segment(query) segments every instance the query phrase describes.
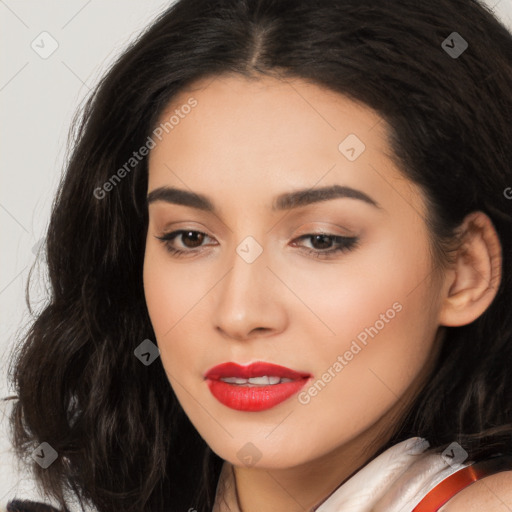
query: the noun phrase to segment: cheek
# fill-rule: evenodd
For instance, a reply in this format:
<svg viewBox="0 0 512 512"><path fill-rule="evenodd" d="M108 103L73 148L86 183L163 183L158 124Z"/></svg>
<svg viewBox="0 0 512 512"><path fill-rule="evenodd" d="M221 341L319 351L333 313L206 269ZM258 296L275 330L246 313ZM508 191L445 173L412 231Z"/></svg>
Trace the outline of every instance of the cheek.
<svg viewBox="0 0 512 512"><path fill-rule="evenodd" d="M307 331L302 338L311 340L321 338L328 345L343 349L344 340L351 339L361 333L364 340L364 330L377 323L379 332L384 325L389 332L388 323L397 323L410 322L410 327L422 330L417 318L425 315L424 304L429 300L425 295L425 286L428 282L431 265L425 240L419 238L413 245L410 238L399 232L394 238L382 235L369 237L371 241L364 241L361 248L340 257L338 261L330 263L299 260L296 265L282 264L278 274L310 312L303 307L288 307L289 314L294 316L289 323L301 324ZM399 308L406 308L406 312L396 313ZM321 353L318 346L314 344L313 348ZM380 320L383 313L385 318Z"/></svg>
<svg viewBox="0 0 512 512"><path fill-rule="evenodd" d="M321 429L325 438L320 443L326 447L347 439L371 426L398 402L404 402L404 396L424 369L430 356L435 329L429 319L424 316L420 300L402 297L391 306L386 298L381 302L382 308L377 303L365 309L365 318L358 322L337 323L339 331L345 330L346 334L336 338L335 342L325 342L304 357L317 361L314 382L299 395L299 401L304 407L304 417L310 418L308 424L312 430Z"/></svg>
<svg viewBox="0 0 512 512"><path fill-rule="evenodd" d="M154 331L158 338L165 332L172 327L177 304L176 289L178 284L169 272L166 264L159 251L148 244L146 248L143 271L143 277L145 298Z"/></svg>
<svg viewBox="0 0 512 512"><path fill-rule="evenodd" d="M302 402L310 408L310 413L335 429L335 424L348 416L358 417L359 427L370 424L399 400L423 369L430 355L436 330L435 307L428 309L424 305L433 303L429 282L430 266L427 247L398 239L392 243L378 244L348 266L351 272L341 272L336 284L326 278L310 281L312 303L319 306L322 319L336 334L319 338L314 346L305 346L303 353L306 361L316 361L315 382L302 396Z"/></svg>
<svg viewBox="0 0 512 512"><path fill-rule="evenodd" d="M353 439L376 423L394 408L404 406L409 399L408 391L416 389L416 380L426 366L429 359L433 335L419 305L411 300L403 300L392 309L394 315L388 311L387 322L380 320L380 313L386 314L388 302L383 300L384 307L365 308L366 318L360 323L340 322L336 325L340 332L345 328L347 334L329 342L324 338L322 345L317 344L312 352L303 351L303 361L314 361L314 379L298 396L293 417L265 442L270 442L271 450L277 451L291 443L285 439L292 433L299 438L297 442L302 448L292 445L288 454L289 460L294 460L294 450L298 450L304 460L317 457ZM393 420L389 416L380 427L387 431L393 428ZM303 442L307 437L308 443Z"/></svg>
<svg viewBox="0 0 512 512"><path fill-rule="evenodd" d="M179 378L180 382L184 380L191 381L199 376L189 370L197 366L198 353L203 353L207 340L204 331L206 327L205 320L206 311L204 309L206 295L220 279L207 265L196 265L185 260L181 262L172 261L166 251L151 242L147 243L144 262L143 277L145 298L150 318L160 352L162 363L169 376Z"/></svg>
<svg viewBox="0 0 512 512"><path fill-rule="evenodd" d="M197 300L196 294L187 277L187 272L178 265L169 265L169 260L164 251L160 248L148 243L144 261L143 277L145 298L149 314L161 354L162 362L167 371L172 369L168 365L175 359L168 356L169 344L163 341L172 338L178 327L181 319L185 318L187 312ZM173 343L173 350L180 350L179 343ZM177 355L181 358L186 357L186 352Z"/></svg>
<svg viewBox="0 0 512 512"><path fill-rule="evenodd" d="M198 268L193 264L185 262L178 263L171 261L171 257L162 247L151 241L147 243L144 261L143 274L144 289L146 302L154 330L157 337L165 337L174 328L201 299L208 288L210 279L203 279L198 273Z"/></svg>
<svg viewBox="0 0 512 512"><path fill-rule="evenodd" d="M310 329L303 339L316 339L317 343L302 347L307 355L305 361L317 361L327 370L336 360L337 356L347 353L351 370L344 372L346 378L360 383L366 380L370 390L372 381L378 380L371 370L383 372L390 386L402 387L412 379L430 350L436 327L434 316L425 308L425 304L431 304L433 299L428 285L431 266L428 249L423 238L412 245L408 237L402 236L392 240L384 238L372 241L372 246L355 253L336 266L320 265L313 275L303 272L294 280L294 290L310 306L320 321L308 322Z"/></svg>

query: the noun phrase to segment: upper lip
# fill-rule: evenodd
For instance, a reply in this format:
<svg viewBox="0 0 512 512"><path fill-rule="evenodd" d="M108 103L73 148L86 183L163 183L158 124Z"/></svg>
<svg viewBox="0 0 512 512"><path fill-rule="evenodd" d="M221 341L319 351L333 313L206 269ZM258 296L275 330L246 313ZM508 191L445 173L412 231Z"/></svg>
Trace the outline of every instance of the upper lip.
<svg viewBox="0 0 512 512"><path fill-rule="evenodd" d="M208 370L204 375L205 379L218 380L222 378L235 377L249 379L249 378L267 376L276 376L282 378L287 378L295 380L310 377L311 373L296 371L286 367L266 362L256 362L243 366L233 362L227 362L215 366Z"/></svg>

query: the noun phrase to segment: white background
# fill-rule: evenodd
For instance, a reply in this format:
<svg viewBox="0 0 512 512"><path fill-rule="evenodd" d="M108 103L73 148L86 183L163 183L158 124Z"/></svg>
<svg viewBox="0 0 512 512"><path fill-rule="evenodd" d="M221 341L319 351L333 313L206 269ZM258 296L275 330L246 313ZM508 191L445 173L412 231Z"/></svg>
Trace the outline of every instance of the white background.
<svg viewBox="0 0 512 512"><path fill-rule="evenodd" d="M17 334L30 320L24 294L29 270L36 258L34 253L47 227L50 209L62 171L68 130L74 113L86 95L124 47L160 12L173 2L169 0L94 0L40 1L0 0L0 34L1 62L0 85L0 153L1 157L0 218L0 397L9 394L6 376L6 364ZM5 435L0 433L0 512L5 504L5 495L12 497L12 487L16 477L6 451L8 447ZM43 59L30 46L46 30L58 42L58 48L49 58ZM44 268L36 267L31 302L36 313L41 308L44 297ZM486 0L488 4L512 31L512 0ZM3 410L0 406L0 421Z"/></svg>

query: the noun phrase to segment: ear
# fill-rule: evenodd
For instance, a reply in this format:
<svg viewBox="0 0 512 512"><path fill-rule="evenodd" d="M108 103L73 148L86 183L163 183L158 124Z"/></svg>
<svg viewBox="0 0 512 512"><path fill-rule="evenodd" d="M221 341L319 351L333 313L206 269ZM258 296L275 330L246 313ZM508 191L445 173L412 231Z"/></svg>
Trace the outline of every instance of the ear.
<svg viewBox="0 0 512 512"><path fill-rule="evenodd" d="M461 235L461 244L457 252L455 264L446 272L445 279L444 294L440 311L439 324L446 326L462 326L470 323L479 317L488 307L495 297L501 281L502 259L501 243L490 218L484 212L478 211L470 214L466 217L460 227Z"/></svg>

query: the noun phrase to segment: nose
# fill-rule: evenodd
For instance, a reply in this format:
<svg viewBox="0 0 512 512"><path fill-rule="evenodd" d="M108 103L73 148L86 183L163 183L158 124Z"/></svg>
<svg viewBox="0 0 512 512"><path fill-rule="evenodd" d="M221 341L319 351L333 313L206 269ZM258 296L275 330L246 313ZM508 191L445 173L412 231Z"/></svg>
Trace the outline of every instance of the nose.
<svg viewBox="0 0 512 512"><path fill-rule="evenodd" d="M268 267L269 259L265 250L260 254L254 261L249 262L235 252L231 260L232 265L230 270L218 285L212 297L214 304L213 320L214 326L223 336L240 341L247 340L257 337L268 337L286 329L287 319L284 303L280 298L283 294L282 285Z"/></svg>

